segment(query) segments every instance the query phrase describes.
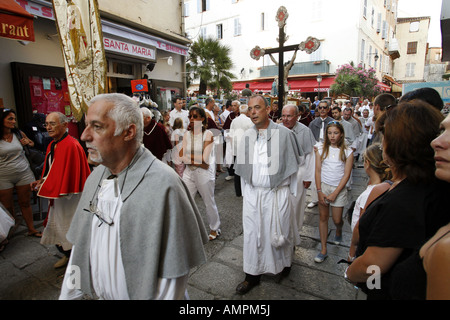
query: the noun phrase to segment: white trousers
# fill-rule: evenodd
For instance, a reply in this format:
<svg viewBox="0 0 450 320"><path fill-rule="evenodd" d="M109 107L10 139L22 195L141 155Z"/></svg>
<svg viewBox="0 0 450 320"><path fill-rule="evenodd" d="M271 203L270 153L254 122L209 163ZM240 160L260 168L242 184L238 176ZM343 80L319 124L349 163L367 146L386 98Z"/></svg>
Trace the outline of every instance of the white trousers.
<svg viewBox="0 0 450 320"><path fill-rule="evenodd" d="M209 224L210 230L215 230L219 229L220 225L220 219L214 196L215 180L211 178L211 172L207 170L201 168L197 168L193 170L188 166L184 171L182 180L184 181L193 199L198 191L203 200L205 204L207 217Z"/></svg>

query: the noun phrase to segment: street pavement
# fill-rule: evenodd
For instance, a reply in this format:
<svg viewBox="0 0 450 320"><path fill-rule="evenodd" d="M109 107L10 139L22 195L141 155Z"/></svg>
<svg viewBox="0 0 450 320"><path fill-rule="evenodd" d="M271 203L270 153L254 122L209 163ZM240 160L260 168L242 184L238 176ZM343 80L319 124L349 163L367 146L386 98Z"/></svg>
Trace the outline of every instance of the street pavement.
<svg viewBox="0 0 450 320"><path fill-rule="evenodd" d="M235 197L233 181L225 181L226 173L221 173L216 182L215 196L221 219L222 235L217 239L206 244L207 262L191 271L188 283L188 293L191 300L356 300L365 299L365 295L343 279L343 274L346 264L336 264L339 260L347 257L351 236L351 228L345 216L346 208L344 208L344 218L343 241L339 246L328 242L328 257L322 264L315 263L313 259L320 250L320 244L318 228L319 219L317 206L311 209L306 208L304 225L300 232L301 244L296 248L291 271L288 277L281 279L272 275L264 275L259 285L245 295L236 294L235 287L244 279L243 258L242 197ZM62 256L54 246L40 245L40 239L26 236L26 229L23 221L4 250L0 255L0 300L58 300L65 269L54 269L53 266ZM366 188L367 178L363 168L357 168L353 171L349 205ZM35 224L39 230L43 230L42 219L38 213L38 204L34 202ZM197 194L195 199L206 225L208 225L203 202ZM329 223L329 239L333 239L335 230L331 217ZM306 206L310 199L310 193L308 189ZM43 210L46 211L46 204L43 200Z"/></svg>

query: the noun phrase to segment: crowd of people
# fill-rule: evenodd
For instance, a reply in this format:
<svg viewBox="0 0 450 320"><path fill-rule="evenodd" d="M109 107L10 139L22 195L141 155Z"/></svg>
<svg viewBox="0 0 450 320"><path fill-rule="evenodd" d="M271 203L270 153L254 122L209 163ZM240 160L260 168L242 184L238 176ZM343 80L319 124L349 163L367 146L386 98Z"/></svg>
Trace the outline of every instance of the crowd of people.
<svg viewBox="0 0 450 320"><path fill-rule="evenodd" d="M237 284L236 293L245 294L259 284L263 274L275 274L279 280L290 275L295 246L299 245L306 207L319 206L320 249L314 258L314 263L322 263L328 256L329 215L336 227L332 243L339 245L342 241L345 207L349 205L353 169L361 162L368 177L368 186L351 207L349 219L352 235L344 278L366 293L368 299L450 299L450 278L448 274L450 262L450 217L444 198L450 194L450 115L445 118L441 112L444 103L427 90L406 95L399 100L387 92L356 105L316 99L310 111L304 106L271 104L263 95L250 95L243 104L240 100L229 101L221 109L212 97L207 98L202 106L194 102L187 107L183 98L174 97L172 110L155 119L155 113L124 94L101 94L90 100L81 140L86 146L87 154L79 142L67 134L67 117L55 111L46 117L45 124L52 141L48 146L42 175L36 179L23 152L23 146L34 144L22 131L22 139L17 136L15 111L2 109L0 152L0 202L14 216L12 193L16 188L20 208L30 236L41 237L42 244L55 244L63 256L54 268L67 267L60 299L78 299L86 296L103 299L187 299L187 281L190 269L207 261L203 245L220 237L222 232L220 214L214 195L216 179L221 172L228 172L227 180L234 180L236 197L242 197L243 251L243 281ZM43 233L34 230L30 202L31 191L49 201L49 211ZM205 205L208 232L194 199L198 192ZM73 271L79 273L77 286L72 284ZM306 203L306 189L311 191L312 202ZM1 250L7 245L7 237L1 244ZM373 273L380 276L373 283Z"/></svg>

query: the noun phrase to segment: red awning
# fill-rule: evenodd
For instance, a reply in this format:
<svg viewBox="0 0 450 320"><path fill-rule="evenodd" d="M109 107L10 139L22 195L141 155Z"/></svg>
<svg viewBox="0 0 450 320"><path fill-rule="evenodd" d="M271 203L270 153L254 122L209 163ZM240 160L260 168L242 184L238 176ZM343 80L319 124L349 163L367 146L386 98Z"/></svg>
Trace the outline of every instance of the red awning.
<svg viewBox="0 0 450 320"><path fill-rule="evenodd" d="M290 90L294 91L307 92L318 92L319 90L319 85L316 79L300 79L298 80L288 80L288 82L290 86ZM320 90L321 92L325 92L329 90L330 86L332 85L334 81L334 77L331 77L327 78L323 78L322 82L320 84Z"/></svg>
<svg viewBox="0 0 450 320"><path fill-rule="evenodd" d="M288 80L289 85L291 91L309 92L318 92L319 88L317 80L315 79L304 79ZM239 82L233 83L233 90L238 90L240 91L244 89L246 83L250 83L250 90L255 91L262 91L267 92L272 90L273 79L268 81ZM320 92L327 92L334 81L334 77L323 78L323 79L320 85Z"/></svg>
<svg viewBox="0 0 450 320"><path fill-rule="evenodd" d="M3 37L17 40L30 41L35 42L33 23L34 16L29 13L13 0L2 0L0 3L0 37Z"/></svg>
<svg viewBox="0 0 450 320"><path fill-rule="evenodd" d="M391 87L379 81L378 81L377 85L380 86L382 91L389 92L391 91Z"/></svg>

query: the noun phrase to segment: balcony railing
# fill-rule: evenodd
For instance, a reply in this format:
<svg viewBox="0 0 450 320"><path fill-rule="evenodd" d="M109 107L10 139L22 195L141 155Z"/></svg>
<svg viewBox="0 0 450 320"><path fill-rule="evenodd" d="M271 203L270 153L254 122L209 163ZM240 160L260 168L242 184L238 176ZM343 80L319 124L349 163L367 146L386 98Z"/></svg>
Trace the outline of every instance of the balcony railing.
<svg viewBox="0 0 450 320"><path fill-rule="evenodd" d="M324 74L329 73L330 65L329 60L318 60L320 61L315 61L295 63L289 73L290 76L296 75L317 74ZM278 66L274 65L270 65L272 66L267 66L263 67L260 71L260 77L273 77L278 75Z"/></svg>

